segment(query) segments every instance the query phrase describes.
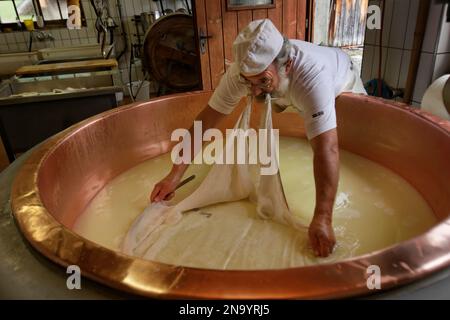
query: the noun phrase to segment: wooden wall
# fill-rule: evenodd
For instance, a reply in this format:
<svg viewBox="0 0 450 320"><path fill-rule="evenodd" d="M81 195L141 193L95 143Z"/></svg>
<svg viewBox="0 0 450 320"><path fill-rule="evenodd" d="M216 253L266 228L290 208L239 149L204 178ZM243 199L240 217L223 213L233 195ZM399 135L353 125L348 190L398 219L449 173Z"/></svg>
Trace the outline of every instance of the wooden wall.
<svg viewBox="0 0 450 320"><path fill-rule="evenodd" d="M368 0L332 0L331 7L331 23L329 24L328 39L328 45L339 47L348 46L362 46L364 43L364 37L366 25L366 19L368 7Z"/></svg>
<svg viewBox="0 0 450 320"><path fill-rule="evenodd" d="M201 62L203 89L208 90L214 89L218 84L222 76L226 69L226 65L232 62L233 58L232 51L232 44L238 33L242 29L246 26L253 20L268 18L272 20L275 25L283 34L289 38L295 38L305 40L306 34L306 16L308 0L276 0L276 7L268 9L226 11L226 0L194 0L197 29L198 33L201 30L211 37L208 42L205 54L201 55Z"/></svg>

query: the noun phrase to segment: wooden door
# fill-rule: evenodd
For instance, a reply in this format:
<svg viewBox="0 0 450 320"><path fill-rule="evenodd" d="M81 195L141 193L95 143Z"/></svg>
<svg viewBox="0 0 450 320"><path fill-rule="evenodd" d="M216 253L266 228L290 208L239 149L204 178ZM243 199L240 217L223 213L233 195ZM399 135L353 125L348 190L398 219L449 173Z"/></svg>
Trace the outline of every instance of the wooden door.
<svg viewBox="0 0 450 320"><path fill-rule="evenodd" d="M239 31L246 27L251 21L265 18L269 18L282 33L289 38L294 39L308 40L307 31L307 17L310 0L275 0L276 4L276 8L251 10L226 11L226 0L193 0L194 12L194 16L198 37L208 37L203 39L204 45L199 44L203 90L211 90L216 88L221 78L227 67L233 60L232 45Z"/></svg>

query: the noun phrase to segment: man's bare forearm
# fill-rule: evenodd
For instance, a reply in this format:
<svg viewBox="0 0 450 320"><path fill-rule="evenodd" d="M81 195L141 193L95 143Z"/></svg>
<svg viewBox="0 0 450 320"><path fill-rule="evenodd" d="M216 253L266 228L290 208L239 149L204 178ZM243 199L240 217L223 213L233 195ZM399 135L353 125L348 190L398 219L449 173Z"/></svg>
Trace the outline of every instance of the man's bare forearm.
<svg viewBox="0 0 450 320"><path fill-rule="evenodd" d="M325 215L329 217L331 222L333 208L337 190L339 177L339 151L336 131L332 130L323 134L326 135L317 139L313 145L314 153L314 172L316 195L315 215Z"/></svg>
<svg viewBox="0 0 450 320"><path fill-rule="evenodd" d="M330 151L331 153L314 155L314 172L316 191L316 197L315 214L327 214L331 217L338 185L339 169L339 156L338 152Z"/></svg>

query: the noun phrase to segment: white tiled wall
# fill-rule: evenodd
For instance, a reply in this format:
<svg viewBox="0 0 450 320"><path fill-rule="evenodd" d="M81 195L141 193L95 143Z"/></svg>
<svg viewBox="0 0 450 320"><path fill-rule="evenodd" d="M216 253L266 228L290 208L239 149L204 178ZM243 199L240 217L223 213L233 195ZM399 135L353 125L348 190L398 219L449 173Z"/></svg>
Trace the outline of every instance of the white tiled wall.
<svg viewBox="0 0 450 320"><path fill-rule="evenodd" d="M385 0L386 5L383 29L382 77L391 87L404 89L408 72L419 4L419 0ZM432 0L418 71L413 97L414 105L420 105L424 92L431 82L443 74L450 73L450 24L445 21L446 8L447 4L439 0ZM378 77L379 51L379 31L366 29L366 33L362 67L362 78L364 82ZM370 0L369 5L373 4L380 5L380 0Z"/></svg>
<svg viewBox="0 0 450 320"><path fill-rule="evenodd" d="M413 101L420 103L425 92L427 88L432 82L432 76L434 60L434 53L422 52L420 58L419 65L417 73L416 82L413 94Z"/></svg>
<svg viewBox="0 0 450 320"><path fill-rule="evenodd" d="M81 45L86 44L97 44L97 36L95 28L95 14L93 9L88 0L81 0L82 6L85 14L87 25L80 30L69 30L64 28L56 29L49 29L45 31L50 33L56 40L50 40L42 41L33 40L33 50L49 47L64 47ZM133 42L137 42L135 35L136 31L135 25L132 19L135 14L157 10L160 10L159 3L152 0L121 0L122 6L122 12L125 24L126 33ZM29 39L29 31L21 31L23 32L4 33L0 33L0 53L8 53L28 51ZM119 68L121 73L121 77L124 83L129 82L129 58L130 56L129 51L119 60ZM170 9L174 11L181 7L185 7L185 0L163 0L164 9ZM120 25L119 17L116 5L117 0L108 0L109 4L110 13L117 25ZM132 69L132 81L143 78L140 61L136 61ZM114 37L117 44L116 49L116 53L120 52L123 47L123 43L120 34L120 27L116 29ZM190 0L188 2L191 9L193 8Z"/></svg>
<svg viewBox="0 0 450 320"><path fill-rule="evenodd" d="M438 53L450 53L450 23L443 19L442 24L441 32L438 45Z"/></svg>
<svg viewBox="0 0 450 320"><path fill-rule="evenodd" d="M417 14L418 10L419 2L418 0L413 0L409 2L408 11L408 17L407 26L405 32L404 40L404 44L403 48L408 50L412 50L414 37L414 32L416 25Z"/></svg>
<svg viewBox="0 0 450 320"><path fill-rule="evenodd" d="M384 16L383 31L382 62L381 76L391 87L398 88L404 88L411 54L412 42L414 35L415 22L416 20L419 0L386 0L385 17ZM366 33L363 57L362 75L361 76L364 82L378 77L380 30L371 30L367 29ZM368 5L380 5L380 0L371 0Z"/></svg>
<svg viewBox="0 0 450 320"><path fill-rule="evenodd" d="M406 86L407 79L410 62L411 56L411 51L409 50L402 50L402 55L400 69L399 73L398 88L405 88Z"/></svg>

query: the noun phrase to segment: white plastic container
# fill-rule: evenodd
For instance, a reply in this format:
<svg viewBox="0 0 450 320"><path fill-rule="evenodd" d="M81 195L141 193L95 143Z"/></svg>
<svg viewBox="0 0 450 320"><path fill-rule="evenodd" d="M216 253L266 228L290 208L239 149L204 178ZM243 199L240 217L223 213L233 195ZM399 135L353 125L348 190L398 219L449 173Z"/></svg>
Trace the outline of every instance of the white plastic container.
<svg viewBox="0 0 450 320"><path fill-rule="evenodd" d="M437 79L429 86L424 95L421 104L421 109L431 113L443 119L450 120L450 114L447 110L445 106L443 95L443 91L446 83L450 77L450 75L448 74Z"/></svg>

